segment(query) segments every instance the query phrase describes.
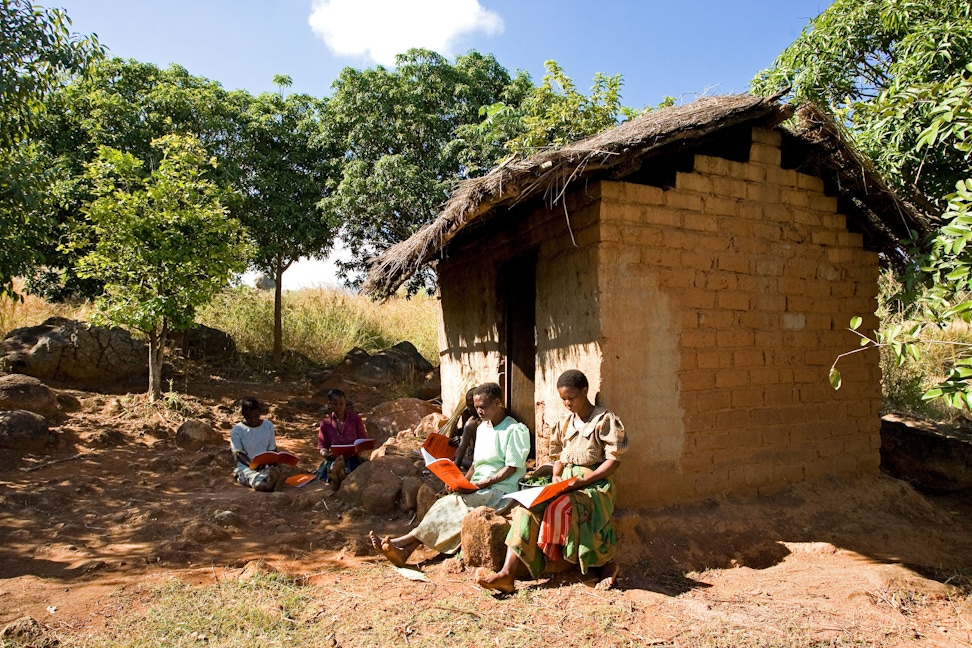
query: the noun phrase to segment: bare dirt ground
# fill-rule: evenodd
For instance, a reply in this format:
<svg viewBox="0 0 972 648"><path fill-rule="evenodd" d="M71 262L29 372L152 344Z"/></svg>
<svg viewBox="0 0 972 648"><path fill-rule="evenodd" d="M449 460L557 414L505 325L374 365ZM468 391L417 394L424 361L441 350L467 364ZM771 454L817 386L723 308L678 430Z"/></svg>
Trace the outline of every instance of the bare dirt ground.
<svg viewBox="0 0 972 648"><path fill-rule="evenodd" d="M134 604L118 596L174 578L197 587L237 578L249 562L259 559L321 591L321 615L339 591L341 605L389 620L396 645L464 645L468 642L514 645L507 637L538 637L567 645L783 645L972 646L972 506L967 498L927 499L903 483L881 475L851 480L824 480L760 498L731 498L660 510L624 513L619 519L621 576L616 589L600 593L576 573L522 584L513 597L495 597L476 588L471 572L430 552L413 556L430 582L409 581L373 554L365 538L369 529L396 534L410 528L406 516L375 517L343 503L321 484L263 495L233 484L228 447L189 452L175 447L173 433L184 416L209 419L228 439L228 426L239 418L233 401L251 393L270 405L280 447L300 455L305 471L316 468L315 427L325 399L306 384L244 384L211 377L194 380L167 411L127 396L73 391L82 406L54 423L57 442L49 456L29 458L21 465L0 467L0 627L22 616L31 616L63 637L82 642L87 633L106 631ZM323 645L388 645L373 623L350 625ZM360 412L378 403L377 393L350 394ZM436 614L424 627L415 621L417 610ZM230 526L215 525L216 514L229 510ZM460 639L454 634L459 623L473 624Z"/></svg>

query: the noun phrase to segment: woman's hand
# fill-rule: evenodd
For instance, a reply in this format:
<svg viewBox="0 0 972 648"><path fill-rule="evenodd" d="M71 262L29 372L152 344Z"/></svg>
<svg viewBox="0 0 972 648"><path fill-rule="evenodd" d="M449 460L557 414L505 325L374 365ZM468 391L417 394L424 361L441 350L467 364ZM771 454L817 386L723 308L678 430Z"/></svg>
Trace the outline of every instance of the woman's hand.
<svg viewBox="0 0 972 648"><path fill-rule="evenodd" d="M320 448L319 450L321 455L326 458L330 456L330 449L328 448Z"/></svg>

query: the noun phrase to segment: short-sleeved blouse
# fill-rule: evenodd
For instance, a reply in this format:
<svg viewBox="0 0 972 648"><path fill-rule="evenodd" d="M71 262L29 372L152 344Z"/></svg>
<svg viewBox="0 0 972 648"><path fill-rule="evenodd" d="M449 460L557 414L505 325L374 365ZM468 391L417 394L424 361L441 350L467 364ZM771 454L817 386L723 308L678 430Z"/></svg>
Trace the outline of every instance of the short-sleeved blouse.
<svg viewBox="0 0 972 648"><path fill-rule="evenodd" d="M550 460L567 464L595 468L607 459L618 460L627 449L628 442L623 425L617 416L603 407L595 406L589 419L579 431L572 423L574 415L570 414L557 425L551 434L550 447Z"/></svg>

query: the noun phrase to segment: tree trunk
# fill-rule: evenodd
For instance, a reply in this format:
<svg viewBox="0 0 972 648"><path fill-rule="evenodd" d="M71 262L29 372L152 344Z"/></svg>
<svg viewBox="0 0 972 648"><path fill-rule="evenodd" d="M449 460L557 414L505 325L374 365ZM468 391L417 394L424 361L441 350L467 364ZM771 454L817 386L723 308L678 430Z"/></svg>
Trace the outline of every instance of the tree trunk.
<svg viewBox="0 0 972 648"><path fill-rule="evenodd" d="M164 324L161 331L153 331L149 332L149 382L148 393L150 402L154 403L161 397L162 391L162 365L165 345L167 334L167 325Z"/></svg>
<svg viewBox="0 0 972 648"><path fill-rule="evenodd" d="M282 359L282 277L284 269L281 262L278 260L275 270L274 277L275 282L274 305L274 326L273 339L272 366L280 366Z"/></svg>

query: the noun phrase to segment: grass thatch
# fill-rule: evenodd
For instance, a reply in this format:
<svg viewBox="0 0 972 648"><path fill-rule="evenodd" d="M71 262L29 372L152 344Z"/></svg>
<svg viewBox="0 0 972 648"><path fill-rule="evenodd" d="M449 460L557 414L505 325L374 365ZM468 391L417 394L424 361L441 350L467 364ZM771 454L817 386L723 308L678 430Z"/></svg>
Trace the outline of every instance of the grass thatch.
<svg viewBox="0 0 972 648"><path fill-rule="evenodd" d="M393 294L407 279L427 264L470 222L487 219L528 199L543 198L550 207L562 200L570 186L580 180L602 177L621 179L638 168L644 160L671 151L674 144L689 144L736 125L749 124L766 128L778 127L795 112L792 106L779 103L778 97L757 97L745 93L703 98L686 105L663 108L594 136L562 148L543 151L527 158L510 160L493 169L489 174L460 183L437 218L407 240L395 245L373 261L364 289L378 298ZM815 173L836 186L839 193L858 207L863 215L861 229L873 239L868 243L890 254L897 249L897 240L907 235L907 229L923 229L914 209L895 196L866 160L852 148L835 123L820 112L808 107L801 110L797 125L784 131L805 147L804 156L810 164L803 171Z"/></svg>

